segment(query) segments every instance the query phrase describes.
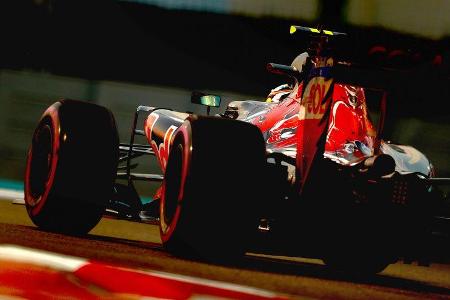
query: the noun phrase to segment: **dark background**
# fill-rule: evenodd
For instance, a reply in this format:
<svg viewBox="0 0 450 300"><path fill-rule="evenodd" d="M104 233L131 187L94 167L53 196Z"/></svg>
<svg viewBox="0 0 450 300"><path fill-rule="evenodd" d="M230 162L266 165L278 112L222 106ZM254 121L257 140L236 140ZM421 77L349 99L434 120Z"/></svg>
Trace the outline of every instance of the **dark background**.
<svg viewBox="0 0 450 300"><path fill-rule="evenodd" d="M296 55L309 47L309 35L289 35L288 31L291 24L314 26L322 24L327 28L348 33L349 37L340 43L340 55L358 64L374 67L389 67L404 71L402 78L390 92L388 112L391 121L387 124L386 137L415 145L420 149L444 152L438 160L444 175L449 174L450 132L446 129L450 123L450 114L447 103L450 99L449 37L436 40L391 31L378 27L355 27L344 22L346 1L321 1L318 19L311 23L300 20L273 18L260 18L181 10L168 10L153 6L127 2L99 0L91 1L61 0L11 0L0 2L0 70L23 70L85 79L91 81L106 80L196 90L220 90L258 96L262 101L270 89L284 82L284 78L265 72L267 62L289 64ZM420 124L411 129L411 125L405 127L409 134L408 139L402 140L402 134L394 133L396 120L414 118ZM384 51L369 55L375 46ZM423 127L424 122L434 125ZM439 124L447 125L440 130Z"/></svg>
<svg viewBox="0 0 450 300"><path fill-rule="evenodd" d="M368 65L376 60L367 54L373 46L382 45L386 50L383 58L376 61L380 64L414 70L423 74L423 82L405 85L403 94L394 101L407 104L402 113L418 114L427 118L429 114L444 113L440 107L449 97L449 38L437 41L392 32L378 28L358 28L341 22L345 1L323 1L317 22L310 24L303 21L271 18L257 18L201 12L168 10L147 5L105 0L86 1L61 0L57 1L17 1L2 1L0 5L1 43L0 67L12 69L30 69L89 79L127 81L195 89L213 89L230 90L250 94L261 95L283 80L264 71L267 62L290 64L292 58L308 47L308 35L288 35L288 29L291 24L312 25L323 24L330 29L350 33L341 49L355 61ZM389 58L393 50L402 50L404 54ZM427 102L429 110L424 110L421 102Z"/></svg>

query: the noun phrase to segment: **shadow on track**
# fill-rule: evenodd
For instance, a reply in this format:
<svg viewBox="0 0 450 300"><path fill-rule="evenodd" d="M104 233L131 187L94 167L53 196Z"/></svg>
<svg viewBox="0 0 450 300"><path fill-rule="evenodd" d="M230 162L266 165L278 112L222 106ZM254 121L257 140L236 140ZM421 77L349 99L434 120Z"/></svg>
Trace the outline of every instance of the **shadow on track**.
<svg viewBox="0 0 450 300"><path fill-rule="evenodd" d="M435 293L439 294L450 295L450 288L434 286L423 282L380 274L375 275L368 277L349 276L339 272L334 272L330 270L324 265L314 263L289 261L283 259L254 257L246 256L244 260L235 267L250 269L265 272L276 273L288 275L303 276L336 281L358 283L398 289L421 293Z"/></svg>

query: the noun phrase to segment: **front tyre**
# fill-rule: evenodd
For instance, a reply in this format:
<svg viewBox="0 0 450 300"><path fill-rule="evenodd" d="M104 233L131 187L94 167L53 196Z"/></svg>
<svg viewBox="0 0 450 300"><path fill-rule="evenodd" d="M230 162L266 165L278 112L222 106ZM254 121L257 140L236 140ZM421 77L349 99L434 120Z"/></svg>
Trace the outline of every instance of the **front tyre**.
<svg viewBox="0 0 450 300"><path fill-rule="evenodd" d="M91 230L99 221L113 190L118 159L118 134L112 113L105 108L94 104L71 100L62 100L55 103L45 111L33 135L32 143L28 152L25 176L25 202L28 214L35 225L45 230L70 234L84 234Z"/></svg>

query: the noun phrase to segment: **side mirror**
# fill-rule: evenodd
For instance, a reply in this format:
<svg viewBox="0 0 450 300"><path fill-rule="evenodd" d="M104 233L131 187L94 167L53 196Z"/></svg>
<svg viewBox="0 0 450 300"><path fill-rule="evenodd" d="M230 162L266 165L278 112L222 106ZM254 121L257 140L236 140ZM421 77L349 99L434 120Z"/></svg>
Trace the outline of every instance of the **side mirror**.
<svg viewBox="0 0 450 300"><path fill-rule="evenodd" d="M204 105L208 107L219 107L221 102L221 97L217 95L206 94L199 92L192 92L191 99L192 103Z"/></svg>

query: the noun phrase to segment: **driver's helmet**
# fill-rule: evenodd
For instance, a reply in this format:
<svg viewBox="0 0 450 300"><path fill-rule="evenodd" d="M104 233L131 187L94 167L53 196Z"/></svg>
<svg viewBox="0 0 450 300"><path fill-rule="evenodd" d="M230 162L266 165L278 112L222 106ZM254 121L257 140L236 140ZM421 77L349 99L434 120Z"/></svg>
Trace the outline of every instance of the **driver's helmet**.
<svg viewBox="0 0 450 300"><path fill-rule="evenodd" d="M287 84L283 84L271 90L271 91L267 97L266 102L269 103L278 103L280 102L289 95L292 90L292 87Z"/></svg>
<svg viewBox="0 0 450 300"><path fill-rule="evenodd" d="M287 84L283 84L271 90L266 100L266 102L271 103L278 103L284 100L289 94L292 90L293 88ZM292 61L291 66L296 68L299 72L301 72L304 64L305 64L308 57L309 56L307 52L304 52L300 54Z"/></svg>
<svg viewBox="0 0 450 300"><path fill-rule="evenodd" d="M299 72L302 72L303 65L305 65L306 61L309 56L310 55L306 52L304 52L300 54L292 61L291 66L296 68Z"/></svg>

